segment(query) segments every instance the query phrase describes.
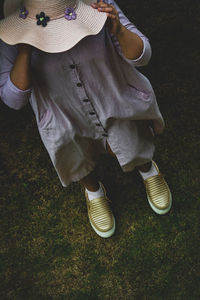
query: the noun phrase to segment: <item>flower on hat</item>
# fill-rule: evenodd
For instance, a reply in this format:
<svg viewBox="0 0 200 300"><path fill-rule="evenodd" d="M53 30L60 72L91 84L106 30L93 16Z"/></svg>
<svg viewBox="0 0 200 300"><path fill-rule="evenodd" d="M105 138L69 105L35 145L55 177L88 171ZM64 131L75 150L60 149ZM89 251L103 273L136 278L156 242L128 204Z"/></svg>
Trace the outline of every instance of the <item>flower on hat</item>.
<svg viewBox="0 0 200 300"><path fill-rule="evenodd" d="M47 15L46 17L44 12L40 12L40 14L37 14L36 17L38 21L37 20L37 25L42 25L44 28L47 24L47 23L50 19Z"/></svg>
<svg viewBox="0 0 200 300"><path fill-rule="evenodd" d="M28 13L28 12L24 6L20 8L20 12L19 17L23 19L25 19L27 17Z"/></svg>
<svg viewBox="0 0 200 300"><path fill-rule="evenodd" d="M75 10L72 8L66 8L65 13L65 18L68 20L75 20L77 16Z"/></svg>

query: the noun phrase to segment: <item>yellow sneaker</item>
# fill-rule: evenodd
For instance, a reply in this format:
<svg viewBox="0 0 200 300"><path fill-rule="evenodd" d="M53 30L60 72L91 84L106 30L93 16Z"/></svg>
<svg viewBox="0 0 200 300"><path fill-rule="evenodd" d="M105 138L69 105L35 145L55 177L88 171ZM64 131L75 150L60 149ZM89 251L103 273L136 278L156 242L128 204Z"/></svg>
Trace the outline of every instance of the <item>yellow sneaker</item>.
<svg viewBox="0 0 200 300"><path fill-rule="evenodd" d="M115 219L113 214L109 206L108 202L110 202L111 201L107 198L106 191L102 183L99 184L101 184L104 191L104 196L102 197L96 198L92 200L89 200L87 191L85 189L85 194L89 220L92 227L96 233L100 236L104 238L107 238L113 235L115 231Z"/></svg>
<svg viewBox="0 0 200 300"><path fill-rule="evenodd" d="M158 167L154 161L152 161L152 162L157 170L159 175L155 175L150 177L145 180L144 179L144 183L146 190L148 201L152 209L158 214L165 214L170 210L172 203L172 196L169 188L168 185L163 176L160 172Z"/></svg>

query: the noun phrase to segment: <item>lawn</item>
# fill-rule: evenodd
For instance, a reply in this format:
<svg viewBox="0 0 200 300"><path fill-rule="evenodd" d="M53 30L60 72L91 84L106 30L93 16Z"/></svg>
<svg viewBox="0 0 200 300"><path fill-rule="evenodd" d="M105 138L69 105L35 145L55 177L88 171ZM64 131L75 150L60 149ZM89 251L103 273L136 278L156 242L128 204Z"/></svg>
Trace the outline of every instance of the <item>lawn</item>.
<svg viewBox="0 0 200 300"><path fill-rule="evenodd" d="M168 182L173 195L173 207L167 215L159 216L152 211L147 201L142 181L137 172L123 173L117 161L108 155L100 156L96 169L110 196L117 223L116 235L108 239L103 239L96 235L89 224L83 190L76 181L66 188L62 187L45 149L40 139L32 110L29 105L20 111L13 111L0 102L0 260L0 299L25 300L84 300L91 299L138 300L142 299L153 300L187 300L200 299L200 255L199 230L200 192L199 185L200 167L199 158L200 148L199 103L200 99L199 76L200 55L197 45L200 37L199 30L200 2L187 0L177 1L118 0L117 3L129 18L150 40L153 53L149 65L140 69L150 80L156 94L158 103L166 123L165 133L155 139L156 148L155 159Z"/></svg>

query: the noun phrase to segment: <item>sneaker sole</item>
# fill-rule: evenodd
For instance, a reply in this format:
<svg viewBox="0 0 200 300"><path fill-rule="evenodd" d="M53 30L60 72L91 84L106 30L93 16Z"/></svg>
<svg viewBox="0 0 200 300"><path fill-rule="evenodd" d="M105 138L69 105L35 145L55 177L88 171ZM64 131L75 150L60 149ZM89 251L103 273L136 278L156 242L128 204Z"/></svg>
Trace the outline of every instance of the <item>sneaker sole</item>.
<svg viewBox="0 0 200 300"><path fill-rule="evenodd" d="M164 215L164 214L168 213L171 208L172 204L172 198L171 191L169 191L170 195L170 203L169 207L163 210L156 208L151 202L149 198L148 193L147 195L148 201L153 211L160 215Z"/></svg>
<svg viewBox="0 0 200 300"><path fill-rule="evenodd" d="M91 222L89 218L89 220L92 227L95 232L101 237L106 238L110 237L114 234L116 227L115 223L115 219L113 215L114 223L113 227L110 229L110 230L106 232L102 232L96 229Z"/></svg>

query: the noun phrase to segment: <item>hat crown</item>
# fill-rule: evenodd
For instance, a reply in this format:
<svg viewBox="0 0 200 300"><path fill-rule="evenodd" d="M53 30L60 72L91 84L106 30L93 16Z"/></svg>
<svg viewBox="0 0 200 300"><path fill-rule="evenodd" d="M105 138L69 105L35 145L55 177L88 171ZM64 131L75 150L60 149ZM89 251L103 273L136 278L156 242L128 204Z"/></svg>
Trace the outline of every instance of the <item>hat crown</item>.
<svg viewBox="0 0 200 300"><path fill-rule="evenodd" d="M43 11L44 13L50 17L56 17L65 13L65 9L68 7L74 7L74 5L79 1L77 0L32 0L24 0L23 2L22 0L22 5L28 10L29 14L29 16L31 16L35 17L35 15Z"/></svg>

